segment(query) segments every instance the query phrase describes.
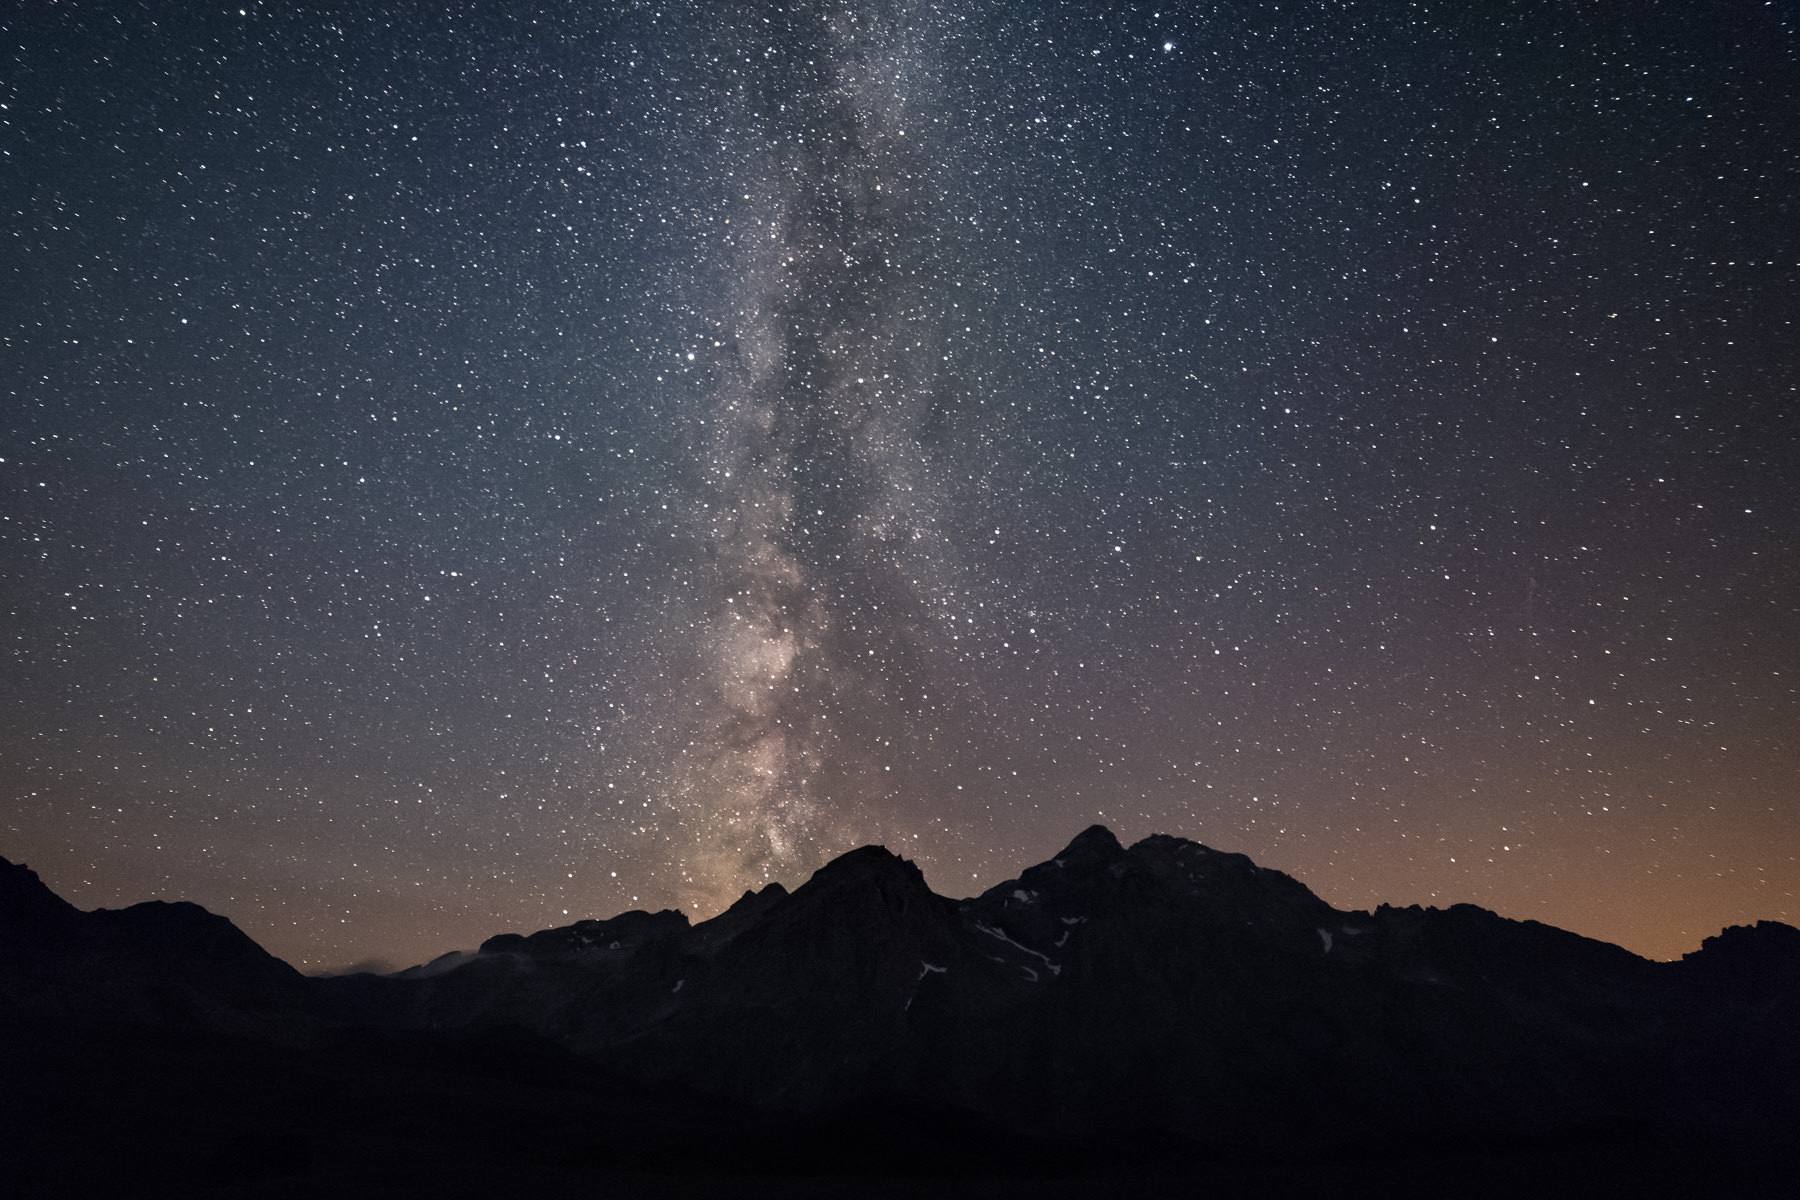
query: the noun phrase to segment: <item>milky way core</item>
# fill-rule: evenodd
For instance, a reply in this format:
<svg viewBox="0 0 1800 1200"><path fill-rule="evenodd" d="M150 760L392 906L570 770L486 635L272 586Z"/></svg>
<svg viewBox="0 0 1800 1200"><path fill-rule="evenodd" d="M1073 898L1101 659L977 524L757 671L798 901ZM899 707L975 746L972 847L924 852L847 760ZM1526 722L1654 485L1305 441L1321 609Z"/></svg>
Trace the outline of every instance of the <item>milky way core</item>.
<svg viewBox="0 0 1800 1200"><path fill-rule="evenodd" d="M722 237L722 264L695 282L701 386L686 411L699 474L683 498L691 581L662 636L691 648L696 659L671 693L669 803L686 876L702 906L731 900L746 887L803 874L849 846L880 838L887 801L920 782L885 747L915 737L931 690L933 607L956 596L956 558L938 522L953 455L924 439L940 383L947 290L931 231L941 179L928 165L936 34L892 18L803 9L782 16L787 66L741 88L719 137L740 202Z"/></svg>

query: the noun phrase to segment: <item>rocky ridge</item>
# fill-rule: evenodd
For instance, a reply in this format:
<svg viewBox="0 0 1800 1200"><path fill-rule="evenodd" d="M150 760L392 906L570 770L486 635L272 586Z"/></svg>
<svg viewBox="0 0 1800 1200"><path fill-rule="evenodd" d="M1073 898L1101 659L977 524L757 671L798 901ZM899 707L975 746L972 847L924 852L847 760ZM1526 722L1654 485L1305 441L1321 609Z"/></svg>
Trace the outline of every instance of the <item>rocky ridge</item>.
<svg viewBox="0 0 1800 1200"><path fill-rule="evenodd" d="M89 1111L148 1089L138 1154L179 1159L169 1178L316 1173L315 1145L376 1171L420 1138L458 1151L503 1129L568 1128L557 1152L591 1171L690 1169L697 1137L732 1171L910 1171L921 1160L956 1174L1082 1175L1128 1154L1179 1174L1189 1162L1327 1160L1333 1156L1492 1153L1494 1147L1623 1145L1604 1170L1703 1144L1707 1163L1682 1150L1673 1168L1715 1172L1720 1155L1780 1174L1759 1148L1791 1145L1800 1129L1800 931L1772 922L1725 930L1678 963L1650 962L1609 944L1470 906L1337 911L1287 875L1184 839L1154 836L1126 848L1098 825L1020 876L960 902L933 894L914 864L873 845L839 857L791 892L773 884L698 925L679 912L631 912L528 934L498 934L470 952L392 974L303 979L221 918L193 905L155 903L84 913L60 900L27 869L0 861L0 1061L13 1081L0 1122L29 1154L51 1155ZM197 1166L179 1155L197 1111L226 1146Z"/></svg>

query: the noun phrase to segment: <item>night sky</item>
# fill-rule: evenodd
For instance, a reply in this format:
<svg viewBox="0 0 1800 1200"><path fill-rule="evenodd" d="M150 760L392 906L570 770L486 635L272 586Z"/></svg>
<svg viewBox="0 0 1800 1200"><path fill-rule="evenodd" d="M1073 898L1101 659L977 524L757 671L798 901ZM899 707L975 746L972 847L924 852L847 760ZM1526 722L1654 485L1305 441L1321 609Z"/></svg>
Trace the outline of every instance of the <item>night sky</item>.
<svg viewBox="0 0 1800 1200"><path fill-rule="evenodd" d="M61 4L44 1L0 17L0 848L82 908L175 898L203 903L303 970L418 962L497 933L678 905L696 919L871 841L916 860L939 893L969 896L1051 855L1087 824L1185 836L1291 873L1338 907L1469 901L1673 958L1728 923L1800 919L1800 41L1786 3L1077 3Z"/></svg>

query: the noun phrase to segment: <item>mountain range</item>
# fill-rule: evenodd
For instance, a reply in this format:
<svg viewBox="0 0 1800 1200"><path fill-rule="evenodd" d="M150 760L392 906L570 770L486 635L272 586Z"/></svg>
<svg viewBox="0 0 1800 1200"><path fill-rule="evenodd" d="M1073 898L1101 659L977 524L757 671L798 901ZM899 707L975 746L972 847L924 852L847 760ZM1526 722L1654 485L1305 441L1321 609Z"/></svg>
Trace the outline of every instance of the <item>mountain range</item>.
<svg viewBox="0 0 1800 1200"><path fill-rule="evenodd" d="M144 1181L216 1194L295 1195L330 1186L356 1194L427 1195L603 1184L610 1194L834 1195L849 1178L866 1194L1072 1195L1101 1183L1156 1194L1223 1186L1381 1194L1698 1190L1785 1194L1800 1133L1800 930L1773 922L1727 929L1678 962L1654 962L1563 930L1470 906L1337 911L1287 875L1184 839L1155 835L1128 848L1095 825L1053 858L970 900L936 896L913 864L874 845L840 856L791 893L774 883L698 925L678 911L638 912L487 942L397 974L304 978L221 918L189 903L79 912L23 868L0 859L0 1146L30 1194L118 1193Z"/></svg>

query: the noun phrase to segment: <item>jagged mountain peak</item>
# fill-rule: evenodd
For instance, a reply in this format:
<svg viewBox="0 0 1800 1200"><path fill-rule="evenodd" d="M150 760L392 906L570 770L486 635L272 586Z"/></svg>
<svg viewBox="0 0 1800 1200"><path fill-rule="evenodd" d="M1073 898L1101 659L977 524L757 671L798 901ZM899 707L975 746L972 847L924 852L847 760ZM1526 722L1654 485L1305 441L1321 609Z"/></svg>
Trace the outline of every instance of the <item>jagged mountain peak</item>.
<svg viewBox="0 0 1800 1200"><path fill-rule="evenodd" d="M695 926L695 938L690 941L690 948L701 955L713 952L759 922L768 913L789 897L790 893L780 882L771 882L759 891L749 889L725 911Z"/></svg>
<svg viewBox="0 0 1800 1200"><path fill-rule="evenodd" d="M967 904L986 919L1002 920L1013 930L1055 933L1054 923L1118 911L1180 911L1186 919L1233 925L1281 923L1309 930L1332 919L1334 910L1299 882L1279 871L1260 867L1245 855L1217 850L1179 836L1151 835L1125 849L1105 826L1095 825L1084 831L1062 853L990 889Z"/></svg>
<svg viewBox="0 0 1800 1200"><path fill-rule="evenodd" d="M786 889L779 881L773 881L759 891L755 889L749 889L720 916L742 912L762 907L789 894Z"/></svg>
<svg viewBox="0 0 1800 1200"><path fill-rule="evenodd" d="M26 865L0 857L0 936L20 937L31 931L43 931L64 926L80 915L80 911L56 894Z"/></svg>
<svg viewBox="0 0 1800 1200"><path fill-rule="evenodd" d="M1800 957L1800 930L1779 922L1764 920L1751 925L1735 925L1726 927L1718 934L1704 938L1701 949L1686 954L1683 959L1694 959L1708 954L1736 952L1779 955L1783 957Z"/></svg>
<svg viewBox="0 0 1800 1200"><path fill-rule="evenodd" d="M1052 861L1066 866L1086 864L1092 862L1111 862L1123 857L1126 850L1107 826L1098 823L1089 826L1074 838Z"/></svg>
<svg viewBox="0 0 1800 1200"><path fill-rule="evenodd" d="M1782 923L1764 920L1752 925L1729 926L1716 935L1705 938L1700 948L1684 956L1680 964L1691 972L1703 972L1734 983L1764 988L1775 986L1800 987L1800 930Z"/></svg>
<svg viewBox="0 0 1800 1200"><path fill-rule="evenodd" d="M922 873L914 863L879 845L867 845L846 853L824 865L804 884L793 893L794 900L809 900L824 894L872 889L888 900L899 900L912 895L933 896Z"/></svg>

